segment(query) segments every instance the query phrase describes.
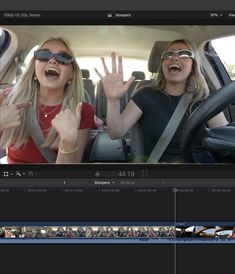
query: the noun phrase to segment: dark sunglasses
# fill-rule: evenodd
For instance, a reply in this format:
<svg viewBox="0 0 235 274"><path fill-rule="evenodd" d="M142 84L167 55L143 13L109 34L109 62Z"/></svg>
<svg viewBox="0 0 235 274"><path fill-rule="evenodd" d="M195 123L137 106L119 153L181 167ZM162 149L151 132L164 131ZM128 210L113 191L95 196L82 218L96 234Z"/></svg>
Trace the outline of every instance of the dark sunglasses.
<svg viewBox="0 0 235 274"><path fill-rule="evenodd" d="M67 65L73 62L73 57L66 53L62 52L57 53L53 54L50 50L46 49L41 49L34 51L34 55L35 59L36 59L43 62L47 62L53 58L57 61L56 62L62 65Z"/></svg>
<svg viewBox="0 0 235 274"><path fill-rule="evenodd" d="M190 58L194 59L194 53L192 51L185 49L181 49L183 50L168 50L163 52L161 56L161 59L168 59L172 58L175 54L177 54L179 58Z"/></svg>

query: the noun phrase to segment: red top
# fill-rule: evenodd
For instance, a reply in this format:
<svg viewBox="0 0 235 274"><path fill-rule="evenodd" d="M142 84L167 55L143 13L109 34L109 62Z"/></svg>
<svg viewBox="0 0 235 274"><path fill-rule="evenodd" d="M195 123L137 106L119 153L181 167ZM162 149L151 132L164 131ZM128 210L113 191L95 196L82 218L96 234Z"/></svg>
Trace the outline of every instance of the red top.
<svg viewBox="0 0 235 274"><path fill-rule="evenodd" d="M34 143L31 137L28 138L27 144L16 150L15 150L8 146L7 152L8 164L30 163L48 163L46 159L42 156L36 145ZM60 111L61 109L61 105L58 105L58 109L56 106L48 106L40 105L43 106L39 108L39 123L42 130L44 136L46 137L49 130L51 126L51 122ZM94 117L94 112L93 108L89 103L85 102L82 107L81 116L80 129L91 128L95 128Z"/></svg>

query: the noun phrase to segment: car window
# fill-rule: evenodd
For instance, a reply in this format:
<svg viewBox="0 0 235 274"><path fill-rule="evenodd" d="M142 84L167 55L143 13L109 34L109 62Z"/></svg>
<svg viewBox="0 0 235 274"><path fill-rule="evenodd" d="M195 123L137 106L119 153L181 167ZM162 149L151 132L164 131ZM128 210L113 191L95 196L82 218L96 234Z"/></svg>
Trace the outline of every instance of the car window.
<svg viewBox="0 0 235 274"><path fill-rule="evenodd" d="M34 54L34 51L38 49L38 45L37 45L33 47L27 55L23 63L22 64L21 68L23 72L24 72L24 71L28 65Z"/></svg>
<svg viewBox="0 0 235 274"><path fill-rule="evenodd" d="M100 79L96 73L94 69L95 68L102 74L104 74L103 66L102 65L101 59L98 55L98 57L80 57L76 58L77 61L81 69L88 69L90 72L90 78L95 82L99 81ZM148 70L147 64L147 60L142 60L131 58L125 58L124 56L124 65L123 67L124 81L126 81L130 78L133 71L142 71L145 73L146 79L149 79L150 77ZM107 60L107 66L110 72L111 70L111 63L110 58L109 56L104 58Z"/></svg>
<svg viewBox="0 0 235 274"><path fill-rule="evenodd" d="M224 66L229 75L231 80L235 80L235 55L234 51L235 47L235 36L228 36L230 37L226 37L218 39L212 40L211 43L213 47L218 55Z"/></svg>
<svg viewBox="0 0 235 274"><path fill-rule="evenodd" d="M6 50L9 45L10 41L10 36L8 32L0 28L0 58Z"/></svg>

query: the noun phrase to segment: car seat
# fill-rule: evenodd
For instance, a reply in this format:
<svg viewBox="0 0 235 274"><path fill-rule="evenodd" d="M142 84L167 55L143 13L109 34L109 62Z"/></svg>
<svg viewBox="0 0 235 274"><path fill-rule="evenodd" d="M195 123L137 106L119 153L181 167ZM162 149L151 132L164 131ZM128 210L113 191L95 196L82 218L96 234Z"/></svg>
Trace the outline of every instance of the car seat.
<svg viewBox="0 0 235 274"><path fill-rule="evenodd" d="M139 120L132 128L131 130L130 145L131 161L134 162L146 162L147 160L144 149L144 144L142 128ZM161 63L161 55L164 50L169 43L169 41L156 41L153 46L149 57L148 64L148 69L152 74L152 76L157 72L159 67ZM132 93L132 96L142 88L142 87L147 86L151 84L152 79L148 80L145 80L139 81Z"/></svg>
<svg viewBox="0 0 235 274"><path fill-rule="evenodd" d="M95 87L91 79L90 78L90 74L89 70L85 69L81 69L82 76L83 80L83 85L85 92L85 98L86 100L88 96L88 100L95 108L95 92L94 94Z"/></svg>

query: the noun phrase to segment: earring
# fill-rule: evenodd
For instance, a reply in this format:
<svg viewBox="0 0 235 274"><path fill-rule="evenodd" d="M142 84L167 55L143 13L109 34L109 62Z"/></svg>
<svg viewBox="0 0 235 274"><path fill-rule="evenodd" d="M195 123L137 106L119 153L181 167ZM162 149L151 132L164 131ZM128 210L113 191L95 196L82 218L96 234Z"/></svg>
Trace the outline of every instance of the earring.
<svg viewBox="0 0 235 274"><path fill-rule="evenodd" d="M69 86L71 84L71 80L70 79L67 83Z"/></svg>
<svg viewBox="0 0 235 274"><path fill-rule="evenodd" d="M37 81L37 78L35 74L34 76L34 80Z"/></svg>

